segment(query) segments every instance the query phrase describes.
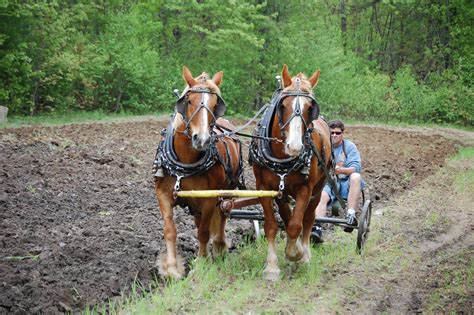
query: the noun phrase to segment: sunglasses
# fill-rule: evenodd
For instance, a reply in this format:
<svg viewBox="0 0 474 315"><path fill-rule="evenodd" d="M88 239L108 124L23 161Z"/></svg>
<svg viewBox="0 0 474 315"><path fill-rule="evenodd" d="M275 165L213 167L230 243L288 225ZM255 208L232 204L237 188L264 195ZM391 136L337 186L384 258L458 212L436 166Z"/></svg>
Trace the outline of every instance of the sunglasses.
<svg viewBox="0 0 474 315"><path fill-rule="evenodd" d="M343 133L339 131L334 131L330 133L333 135L340 135Z"/></svg>

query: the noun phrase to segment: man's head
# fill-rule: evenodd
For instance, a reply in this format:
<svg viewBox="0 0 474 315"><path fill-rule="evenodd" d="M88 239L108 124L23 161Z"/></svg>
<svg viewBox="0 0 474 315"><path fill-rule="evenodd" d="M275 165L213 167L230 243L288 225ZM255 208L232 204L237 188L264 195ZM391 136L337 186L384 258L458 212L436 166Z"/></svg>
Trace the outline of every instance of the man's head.
<svg viewBox="0 0 474 315"><path fill-rule="evenodd" d="M328 123L331 133L331 140L333 144L333 145L338 146L342 143L343 139L344 128L344 124L342 121L338 120L333 120Z"/></svg>

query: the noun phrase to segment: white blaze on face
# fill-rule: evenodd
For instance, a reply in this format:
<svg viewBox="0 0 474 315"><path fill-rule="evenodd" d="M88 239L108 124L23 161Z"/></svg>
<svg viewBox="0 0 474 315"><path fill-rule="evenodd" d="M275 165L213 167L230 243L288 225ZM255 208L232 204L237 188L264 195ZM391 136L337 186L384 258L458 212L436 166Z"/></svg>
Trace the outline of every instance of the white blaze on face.
<svg viewBox="0 0 474 315"><path fill-rule="evenodd" d="M302 138L303 128L303 124L302 120L300 116L296 116L290 121L289 126L289 130L288 135L286 141L286 150L288 155L293 156L300 154L300 153L303 148ZM297 102L299 102L299 106L301 113L304 108L304 102L300 102L301 97L296 97L292 104L293 113L295 111L297 106Z"/></svg>
<svg viewBox="0 0 474 315"><path fill-rule="evenodd" d="M201 107L196 115L193 119L194 126L195 127L191 126L193 137L193 144L196 148L200 149L204 148L206 143L208 143L210 136L208 116L208 111L204 108ZM210 98L208 93L201 93L201 100L205 107L209 107L209 102Z"/></svg>
<svg viewBox="0 0 474 315"><path fill-rule="evenodd" d="M209 126L208 119L208 113L206 109L202 108L201 109L198 114L197 121L199 121L198 130L197 134L203 135L207 133L208 133ZM209 107L209 94L207 93L202 93L202 101L205 107Z"/></svg>

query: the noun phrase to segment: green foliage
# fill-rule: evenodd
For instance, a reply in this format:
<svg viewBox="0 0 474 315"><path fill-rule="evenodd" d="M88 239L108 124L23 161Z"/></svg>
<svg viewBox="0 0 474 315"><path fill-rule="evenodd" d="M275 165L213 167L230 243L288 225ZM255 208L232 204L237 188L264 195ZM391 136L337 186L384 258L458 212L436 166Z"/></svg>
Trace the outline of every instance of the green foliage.
<svg viewBox="0 0 474 315"><path fill-rule="evenodd" d="M471 34L474 15L474 5L466 0L438 1L355 1L337 0L305 2L209 0L151 1L133 3L122 1L39 2L28 0L21 2L8 1L0 3L0 105L7 106L11 115L30 115L81 110L115 112L130 112L171 111L175 100L171 91L184 85L181 74L183 64L189 66L195 76L206 70L211 75L223 69L225 76L221 88L229 109L228 114L242 113L248 115L268 101L275 87L275 77L286 63L293 75L301 71L309 75L320 68L321 78L316 91L323 115L362 119L381 119L473 125L473 90L474 40Z"/></svg>

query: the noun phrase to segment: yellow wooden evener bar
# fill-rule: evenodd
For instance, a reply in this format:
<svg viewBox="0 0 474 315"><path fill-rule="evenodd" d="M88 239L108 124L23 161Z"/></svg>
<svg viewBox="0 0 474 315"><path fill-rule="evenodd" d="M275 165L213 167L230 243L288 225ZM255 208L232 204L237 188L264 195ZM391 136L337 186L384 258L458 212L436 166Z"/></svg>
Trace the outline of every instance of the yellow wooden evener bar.
<svg viewBox="0 0 474 315"><path fill-rule="evenodd" d="M278 191L266 190L192 190L188 191L179 191L175 193L179 197L191 197L196 198L217 197L229 198L236 197L277 197L279 193Z"/></svg>

